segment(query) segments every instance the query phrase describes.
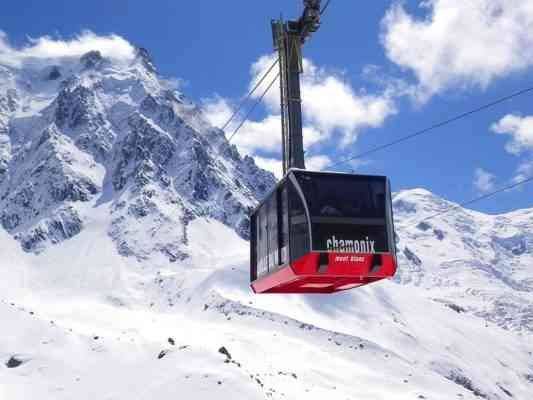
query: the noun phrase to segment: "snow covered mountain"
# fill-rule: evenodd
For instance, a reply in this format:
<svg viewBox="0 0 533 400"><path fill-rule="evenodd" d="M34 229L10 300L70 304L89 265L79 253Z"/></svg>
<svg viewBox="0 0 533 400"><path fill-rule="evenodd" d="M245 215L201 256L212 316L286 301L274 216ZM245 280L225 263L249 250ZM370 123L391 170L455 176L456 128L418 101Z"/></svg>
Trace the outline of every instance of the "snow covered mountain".
<svg viewBox="0 0 533 400"><path fill-rule="evenodd" d="M395 194L394 201L400 265L396 279L332 296L253 296L248 286L247 211L274 183L273 177L227 143L222 132L208 125L201 110L161 79L146 51L138 48L134 61L119 64L93 51L76 60L46 66L0 67L0 399L173 399L177 398L280 399L530 399L533 386L533 209L492 216L460 208L426 221L452 204L420 188Z"/></svg>
<svg viewBox="0 0 533 400"><path fill-rule="evenodd" d="M199 109L159 77L146 50L138 48L135 59L128 63L111 62L96 51L92 51L75 60L58 65L16 68L0 67L0 201L2 226L20 242L26 251L38 253L50 246L78 235L84 228L86 205L96 202L108 203L112 225L109 232L121 254L141 259L161 256L173 261L187 258L188 223L199 216L211 217L235 229L245 238L248 232L247 210L274 184L273 176L258 168L250 157L242 158L234 147L225 140L223 132L208 125Z"/></svg>
<svg viewBox="0 0 533 400"><path fill-rule="evenodd" d="M451 306L456 303L465 312L471 312L508 329L533 334L533 209L522 210L502 215L491 216L457 207L453 212L427 221L425 219L456 206L422 189L396 194L394 201L397 219L396 229L400 232L401 240L398 246L401 250L400 261L402 266L396 278L399 283L410 284L429 290L438 288L443 302Z"/></svg>

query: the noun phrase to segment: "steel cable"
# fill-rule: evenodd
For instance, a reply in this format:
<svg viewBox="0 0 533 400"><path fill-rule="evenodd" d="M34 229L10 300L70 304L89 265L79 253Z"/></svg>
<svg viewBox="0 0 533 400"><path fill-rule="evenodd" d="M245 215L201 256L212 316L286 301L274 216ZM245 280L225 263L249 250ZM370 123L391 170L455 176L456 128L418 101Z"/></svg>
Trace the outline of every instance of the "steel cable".
<svg viewBox="0 0 533 400"><path fill-rule="evenodd" d="M238 114L251 97L278 63L280 58L277 58L274 62L268 69L261 78L240 103L236 110L235 110L231 116L227 121L220 129L224 131Z"/></svg>
<svg viewBox="0 0 533 400"><path fill-rule="evenodd" d="M369 150L331 164L323 169L330 169L357 159L359 159L375 153L389 148L417 137L421 136L444 126L493 107L511 99L524 95L533 91L533 87L529 87L498 99L469 111L465 112L439 123L437 123L429 127L415 132L385 144L377 146Z"/></svg>
<svg viewBox="0 0 533 400"><path fill-rule="evenodd" d="M273 85L278 79L281 73L277 73L277 74L262 94L256 101L245 116L242 121L232 134L228 139L228 142L232 142L231 141L240 130L244 124L248 121L248 119L255 109L262 101Z"/></svg>

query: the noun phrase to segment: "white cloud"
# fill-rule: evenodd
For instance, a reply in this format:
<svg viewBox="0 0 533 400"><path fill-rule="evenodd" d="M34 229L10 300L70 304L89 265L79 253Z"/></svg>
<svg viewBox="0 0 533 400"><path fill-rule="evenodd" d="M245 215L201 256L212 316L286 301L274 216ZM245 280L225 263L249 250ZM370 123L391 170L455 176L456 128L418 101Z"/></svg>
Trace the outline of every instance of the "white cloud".
<svg viewBox="0 0 533 400"><path fill-rule="evenodd" d="M476 86L484 88L495 79L533 66L533 2L526 0L426 0L419 3L428 10L428 16L421 18L410 15L400 3L393 5L386 14L382 24L382 41L389 59L400 66L410 70L415 74L419 82L419 100L423 101L433 94L452 87Z"/></svg>
<svg viewBox="0 0 533 400"><path fill-rule="evenodd" d="M328 167L332 162L330 158L326 156L322 155L317 155L319 156L312 156L307 158L306 161L306 168L310 170L315 170L319 171L324 169Z"/></svg>
<svg viewBox="0 0 533 400"><path fill-rule="evenodd" d="M19 67L27 63L38 63L44 61L78 58L90 51L97 50L101 52L104 57L109 58L115 61L131 61L135 56L135 48L125 39L117 35L104 35L100 36L90 31L84 31L79 35L71 39L66 40L53 38L48 36L44 36L36 39L29 39L27 44L19 48L13 47L9 42L7 36L4 32L0 32L0 64L15 67Z"/></svg>
<svg viewBox="0 0 533 400"><path fill-rule="evenodd" d="M514 176L511 182L518 183L533 176L533 160L531 157L533 150L533 116L527 116L523 117L516 114L508 114L497 122L492 125L491 129L494 133L499 134L509 135L511 139L505 144L505 150L509 153L519 157L522 153L526 153L526 160L523 159L517 168Z"/></svg>
<svg viewBox="0 0 533 400"><path fill-rule="evenodd" d="M249 84L249 91L255 86L274 62L277 56L277 55L272 54L262 56L255 62L251 66L250 70L251 76L251 80ZM271 113L276 114L280 114L280 100L279 81L274 83L271 89L266 94L264 101ZM280 68L276 65L270 72L257 89L253 95L255 99L259 98L266 90L275 78Z"/></svg>
<svg viewBox="0 0 533 400"><path fill-rule="evenodd" d="M387 118L397 112L393 98L392 93L387 92L377 95L371 95L363 92L357 93L341 74L317 67L312 61L304 58L304 72L302 76L302 97L303 117L306 124L313 126L317 132L321 132L322 136L319 140L327 140L331 138L334 131L341 132L340 144L345 146L355 142L360 131L365 128L382 126ZM250 88L254 87L259 79L275 60L275 55L261 57L251 68L252 78ZM275 84L265 98L268 109L273 113L279 113L279 105L280 99L279 84ZM278 72L279 68L275 67L261 85L254 95L257 99L262 94Z"/></svg>
<svg viewBox="0 0 533 400"><path fill-rule="evenodd" d="M344 156L340 156L337 160L333 161L325 167L332 170L337 170L355 174L360 173L361 168L372 164L372 160L362 159L345 160Z"/></svg>
<svg viewBox="0 0 533 400"><path fill-rule="evenodd" d="M341 145L348 145L355 142L361 129L368 127L376 128L382 125L387 117L397 112L391 99L385 96L378 96L354 93L353 88L332 75L319 74L304 79L304 85L302 90L306 119L321 130L330 133L335 130L339 130L342 135Z"/></svg>
<svg viewBox="0 0 533 400"><path fill-rule="evenodd" d="M518 115L511 114L507 115L498 122L492 125L491 130L498 134L509 134L513 139L506 145L506 149L508 152L516 155L526 150L533 150L533 116L522 117Z"/></svg>
<svg viewBox="0 0 533 400"><path fill-rule="evenodd" d="M181 89L183 87L187 85L187 81L183 79L179 78L171 77L164 77L160 76L159 79L162 85L163 86L169 90L177 91Z"/></svg>
<svg viewBox="0 0 533 400"><path fill-rule="evenodd" d="M271 172L280 180L283 176L283 171L282 160L275 158L267 158L256 155L254 158L257 165L262 168ZM331 164L331 159L326 156L321 155L317 156L312 156L306 159L306 168L309 170L313 170L317 171L322 170L326 167Z"/></svg>
<svg viewBox="0 0 533 400"><path fill-rule="evenodd" d="M513 178L513 182L518 183L522 182L527 179L530 179L533 175L533 160L529 160L531 161L526 161L519 165L517 169L515 177Z"/></svg>
<svg viewBox="0 0 533 400"><path fill-rule="evenodd" d="M283 170L282 161L278 159L270 158L266 158L255 155L254 159L256 163L259 167L268 171L272 172L277 179L281 179L283 176Z"/></svg>
<svg viewBox="0 0 533 400"><path fill-rule="evenodd" d="M242 127L238 135L234 136L233 142L246 154L254 154L258 151L265 152L273 152L281 154L281 116L277 115L270 115L262 120L256 121L248 120ZM304 126L303 130L304 142L304 146L307 148L315 144L320 141L322 137L322 133L311 126ZM226 135L231 135L231 129Z"/></svg>
<svg viewBox="0 0 533 400"><path fill-rule="evenodd" d="M342 146L354 143L363 128L381 126L389 116L395 114L396 110L392 93L387 91L379 95L371 95L363 92L357 93L341 74L318 67L305 58L302 78L303 120L304 147L314 154L305 160L309 169L322 169L331 163L328 157L321 155L316 147L330 140ZM281 161L281 127L279 82L275 82L264 98L267 114L262 120L247 120L233 140L242 153L254 156L259 165L280 177L282 168ZM227 99L217 97L204 101L204 113L211 124L219 127L227 121L233 111L232 105ZM274 63L276 55L265 55L252 64L249 89L255 86L263 75ZM276 64L253 95L253 100L257 100L277 76L279 68ZM226 135L231 135L243 115L235 119L226 130ZM339 133L339 137L334 137L334 133ZM276 157L265 157L265 154ZM252 105L251 101L246 109Z"/></svg>
<svg viewBox="0 0 533 400"><path fill-rule="evenodd" d="M315 154L306 160L309 169L321 169L330 164L328 157L319 154L319 145L328 141L344 146L354 143L362 129L381 126L388 117L396 113L393 90L377 95L371 95L363 92L357 93L341 74L318 67L305 58L302 78L303 122L304 148ZM247 120L233 140L242 153L254 156L261 167L273 172L279 177L281 173L281 127L279 82L275 82L263 100L268 114L261 120ZM234 109L229 100L217 97L204 101L204 113L211 124L220 127L227 121ZM251 65L251 78L249 89L256 86L259 80L275 61L275 55L264 55ZM276 64L252 96L254 101L260 97L276 77L279 68ZM226 130L227 136L231 135L243 116L239 115ZM250 102L245 108L246 110L254 104ZM334 133L339 133L339 137L334 137ZM277 157L265 157L265 154Z"/></svg>
<svg viewBox="0 0 533 400"><path fill-rule="evenodd" d="M271 115L260 121L247 121L243 126L239 134L234 137L233 142L246 154L254 154L258 151L269 152L277 152L281 153L281 120L279 116Z"/></svg>
<svg viewBox="0 0 533 400"><path fill-rule="evenodd" d="M494 190L495 186L495 176L481 168L477 168L475 171L474 182L473 181L474 186L478 191L482 193L486 193Z"/></svg>
<svg viewBox="0 0 533 400"><path fill-rule="evenodd" d="M8 51L9 49L7 34L4 32L0 30L0 54L1 54Z"/></svg>
<svg viewBox="0 0 533 400"><path fill-rule="evenodd" d="M214 96L216 97L202 100L202 106L203 113L206 118L210 124L218 128L222 128L233 114L233 109L229 102L225 99L219 96Z"/></svg>

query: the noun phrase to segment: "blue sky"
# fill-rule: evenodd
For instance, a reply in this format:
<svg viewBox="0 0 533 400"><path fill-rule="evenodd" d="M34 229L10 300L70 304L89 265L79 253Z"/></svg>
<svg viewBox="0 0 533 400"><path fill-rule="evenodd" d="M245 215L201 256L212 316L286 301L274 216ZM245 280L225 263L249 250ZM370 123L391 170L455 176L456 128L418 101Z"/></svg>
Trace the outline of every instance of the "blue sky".
<svg viewBox="0 0 533 400"><path fill-rule="evenodd" d="M533 81L533 31L527 29L533 21L533 8L527 0L478 0L471 2L456 0L435 0L420 8L420 1L404 1L401 7L391 1L380 0L368 2L332 0L321 29L305 48L307 74L304 80L304 96L309 154L322 157L310 163L321 166L347 155L364 151L531 85ZM164 0L144 1L33 1L4 3L0 27L12 47L27 46L27 39L50 35L57 39L68 40L86 29L100 35L116 34L149 50L163 76L182 79L181 90L194 100L205 105L214 121L221 120L246 92L253 79L252 65L259 71L266 65L271 49L270 19L278 16L295 17L301 12L301 0L235 1L198 0L190 2ZM395 190L422 186L452 201L463 201L533 173L533 120L532 93L440 129L428 135L373 155L351 167L362 173L385 174L391 177ZM274 91L235 140L242 150L260 157L266 165L278 157L277 98ZM508 192L473 206L482 211L499 212L532 206L533 184Z"/></svg>

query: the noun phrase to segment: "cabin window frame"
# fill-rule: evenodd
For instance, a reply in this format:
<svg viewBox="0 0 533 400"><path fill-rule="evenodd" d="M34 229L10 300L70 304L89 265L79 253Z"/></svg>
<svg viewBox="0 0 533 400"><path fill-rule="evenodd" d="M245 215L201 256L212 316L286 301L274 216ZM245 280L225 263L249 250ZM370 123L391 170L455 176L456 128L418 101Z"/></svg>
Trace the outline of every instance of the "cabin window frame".
<svg viewBox="0 0 533 400"><path fill-rule="evenodd" d="M294 172L290 172L286 184L293 189L293 193L289 192L289 235L292 240L290 244L289 259L291 263L299 259L312 251L312 242L313 240L310 214L307 202L304 194L295 176ZM291 212L292 204L293 201L299 203L304 212L299 218L303 217L305 221L301 223L294 223L294 216ZM301 248L297 248L299 244L295 243L294 237L298 234L307 239L300 242ZM299 225L303 225L298 233L296 226Z"/></svg>
<svg viewBox="0 0 533 400"><path fill-rule="evenodd" d="M388 230L389 250L396 258L397 254L395 235L394 212L392 204L392 191L390 179L387 178L386 185L387 194L386 195L387 220L389 221L388 226Z"/></svg>

